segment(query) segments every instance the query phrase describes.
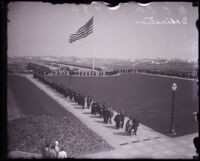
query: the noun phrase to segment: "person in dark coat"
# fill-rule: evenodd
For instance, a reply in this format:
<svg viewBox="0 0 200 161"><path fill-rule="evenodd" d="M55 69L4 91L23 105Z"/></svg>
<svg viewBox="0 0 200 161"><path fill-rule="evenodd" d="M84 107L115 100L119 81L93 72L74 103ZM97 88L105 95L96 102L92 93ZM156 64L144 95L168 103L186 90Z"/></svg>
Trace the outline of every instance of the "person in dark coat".
<svg viewBox="0 0 200 161"><path fill-rule="evenodd" d="M83 110L85 106L85 99L84 95L83 95L79 93L79 95L78 102L81 107L82 105Z"/></svg>
<svg viewBox="0 0 200 161"><path fill-rule="evenodd" d="M120 124L122 129L124 126L124 120L125 118L124 109L121 114L120 112L121 123Z"/></svg>
<svg viewBox="0 0 200 161"><path fill-rule="evenodd" d="M100 103L97 103L96 108L96 113L100 115Z"/></svg>
<svg viewBox="0 0 200 161"><path fill-rule="evenodd" d="M46 144L45 142L46 145L42 148L42 157L45 159L49 158L49 155L50 145L46 140Z"/></svg>
<svg viewBox="0 0 200 161"><path fill-rule="evenodd" d="M79 92L77 93L75 92L74 96L74 100L77 104L78 103L79 106L80 104L80 93Z"/></svg>
<svg viewBox="0 0 200 161"><path fill-rule="evenodd" d="M98 114L97 113L97 108L98 104L95 100L94 106L94 110L93 108L94 112L94 115Z"/></svg>
<svg viewBox="0 0 200 161"><path fill-rule="evenodd" d="M69 89L67 87L65 90L65 95L68 99L69 95Z"/></svg>
<svg viewBox="0 0 200 161"><path fill-rule="evenodd" d="M103 116L103 109L102 104L99 104L99 109L100 107L99 112L100 112L99 115L100 113L100 118L104 117Z"/></svg>
<svg viewBox="0 0 200 161"><path fill-rule="evenodd" d="M112 107L111 107L109 111L109 114L108 121L111 125L112 123L112 118L114 115L114 113Z"/></svg>
<svg viewBox="0 0 200 161"><path fill-rule="evenodd" d="M91 105L92 101L91 97L89 97L91 96L87 97L87 108L89 109Z"/></svg>
<svg viewBox="0 0 200 161"><path fill-rule="evenodd" d="M93 111L94 107L94 101L91 105L91 114L95 113L93 112L94 110Z"/></svg>
<svg viewBox="0 0 200 161"><path fill-rule="evenodd" d="M108 123L109 113L110 115L109 110L106 106L104 113L105 117L104 115L105 121L106 125Z"/></svg>
<svg viewBox="0 0 200 161"><path fill-rule="evenodd" d="M108 107L103 106L103 118L105 124L106 122L106 108Z"/></svg>
<svg viewBox="0 0 200 161"><path fill-rule="evenodd" d="M103 109L107 108L107 104L105 102L103 105Z"/></svg>
<svg viewBox="0 0 200 161"><path fill-rule="evenodd" d="M94 101L91 106L91 114L95 114L95 110L96 106L95 108L96 104L96 101Z"/></svg>
<svg viewBox="0 0 200 161"><path fill-rule="evenodd" d="M87 100L87 108L89 108L90 104L89 99L90 101L90 97L88 95Z"/></svg>
<svg viewBox="0 0 200 161"><path fill-rule="evenodd" d="M106 108L109 110L105 111L108 113L106 114L107 116L107 123L110 123L110 107Z"/></svg>
<svg viewBox="0 0 200 161"><path fill-rule="evenodd" d="M70 90L70 96L71 102L73 99L73 92L74 91Z"/></svg>
<svg viewBox="0 0 200 161"><path fill-rule="evenodd" d="M199 137L195 137L193 140L194 145L196 149L196 152L199 156L200 152L200 141Z"/></svg>
<svg viewBox="0 0 200 161"><path fill-rule="evenodd" d="M124 121L125 115L121 113L120 112L121 124L120 122L121 128L124 128Z"/></svg>
<svg viewBox="0 0 200 161"><path fill-rule="evenodd" d="M137 135L137 128L138 130L140 120L139 119L137 115L133 120L133 128L134 132L133 130L133 135Z"/></svg>
<svg viewBox="0 0 200 161"><path fill-rule="evenodd" d="M120 120L121 122L120 117L120 113L119 113L115 116L114 120L116 123L116 128L119 129L120 127Z"/></svg>
<svg viewBox="0 0 200 161"><path fill-rule="evenodd" d="M55 149L55 145L51 145L51 148L49 150L49 154L48 154L50 159L54 159L58 157L57 156Z"/></svg>
<svg viewBox="0 0 200 161"><path fill-rule="evenodd" d="M200 139L198 135L197 138L196 136L193 140L193 143L196 149L196 152L197 156L193 156L193 159L199 159L200 149ZM195 116L195 120L198 124L199 122L199 112L195 112L193 113Z"/></svg>

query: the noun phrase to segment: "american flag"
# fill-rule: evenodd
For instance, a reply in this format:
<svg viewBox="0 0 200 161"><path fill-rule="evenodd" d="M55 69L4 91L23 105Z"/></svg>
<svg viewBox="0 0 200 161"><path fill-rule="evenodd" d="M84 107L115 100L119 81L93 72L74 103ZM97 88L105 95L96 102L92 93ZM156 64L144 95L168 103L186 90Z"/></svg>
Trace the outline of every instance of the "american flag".
<svg viewBox="0 0 200 161"><path fill-rule="evenodd" d="M83 38L87 36L93 32L93 18L94 17L90 18L90 20L84 25L80 28L78 30L75 34L70 34L69 40L69 44L70 43L76 42L75 41Z"/></svg>

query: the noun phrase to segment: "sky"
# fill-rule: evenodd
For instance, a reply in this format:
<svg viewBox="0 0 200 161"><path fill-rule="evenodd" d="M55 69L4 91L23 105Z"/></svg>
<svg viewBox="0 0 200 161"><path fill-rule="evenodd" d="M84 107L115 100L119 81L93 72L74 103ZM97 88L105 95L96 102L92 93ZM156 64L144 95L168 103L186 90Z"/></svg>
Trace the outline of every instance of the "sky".
<svg viewBox="0 0 200 161"><path fill-rule="evenodd" d="M198 60L198 32L196 26L196 21L198 17L198 7L193 7L191 2L153 2L149 5L143 6L133 2L129 3L120 3L117 7L111 8L107 7L105 3L98 2L87 5L82 4L78 5L74 4L58 4L54 5L50 3L36 2L11 2L8 6L8 29L8 56L72 56L81 57L116 58L131 59L150 58L164 58L168 59L177 58L183 59ZM85 24L92 16L94 17L93 26L93 33L84 38L73 43L68 42L70 34L75 34L77 30Z"/></svg>

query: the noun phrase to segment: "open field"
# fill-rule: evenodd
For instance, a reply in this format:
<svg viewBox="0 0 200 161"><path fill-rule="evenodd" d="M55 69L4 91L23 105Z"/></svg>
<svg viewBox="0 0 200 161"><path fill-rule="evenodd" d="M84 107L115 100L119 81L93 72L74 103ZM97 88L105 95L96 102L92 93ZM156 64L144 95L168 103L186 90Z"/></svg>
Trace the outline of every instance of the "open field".
<svg viewBox="0 0 200 161"><path fill-rule="evenodd" d="M41 153L41 148L44 144L45 140L52 141L59 140L61 146L65 147L66 151L67 151L69 156L76 157L80 155L102 151L109 150L113 148L103 139L95 133L88 128L81 122L69 112L63 108L63 107L53 100L41 90L24 77L19 76L15 75L8 75L8 86L9 90L12 94L16 106L12 106L11 111L14 107L19 108L11 114L12 118L14 114L18 115L22 113L24 117L20 117L8 121L8 150L17 150L36 153ZM9 101L11 97L9 96Z"/></svg>
<svg viewBox="0 0 200 161"><path fill-rule="evenodd" d="M174 78L159 77L147 75L135 74L128 75L122 75L115 77L72 77L72 87L75 91L79 91L87 96L91 96L97 101L101 103L106 102L108 106L112 106L116 111L121 111L121 108L124 107L127 116L134 116L138 115L140 117L141 123L152 128L153 129L162 133L168 135L170 127L171 112L172 94L171 86L174 81L178 87L175 96L175 127L177 134L176 136L180 136L197 132L198 130L198 126L194 119L194 117L192 113L198 109L198 86L196 81L186 80ZM52 80L59 82L69 87L69 76L47 76Z"/></svg>
<svg viewBox="0 0 200 161"><path fill-rule="evenodd" d="M192 72L196 70L198 70L197 67L197 63L185 62L181 61L183 62L173 61L175 62L171 61L167 62L169 63L159 64L153 64L149 62L146 62L140 63L134 68L139 69L156 69L162 71L168 71L185 72Z"/></svg>

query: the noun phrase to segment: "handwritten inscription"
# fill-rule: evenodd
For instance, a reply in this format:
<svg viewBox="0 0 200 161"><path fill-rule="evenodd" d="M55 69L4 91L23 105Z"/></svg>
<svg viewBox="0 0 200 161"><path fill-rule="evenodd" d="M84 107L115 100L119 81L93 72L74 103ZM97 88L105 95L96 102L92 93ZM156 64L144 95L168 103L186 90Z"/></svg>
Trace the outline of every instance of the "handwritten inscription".
<svg viewBox="0 0 200 161"><path fill-rule="evenodd" d="M180 19L167 18L160 20L159 20L154 17L143 17L145 18L141 21L137 21L135 22L136 24L149 25L171 25L182 24L186 25L187 23L187 17L182 17L184 18Z"/></svg>
<svg viewBox="0 0 200 161"><path fill-rule="evenodd" d="M145 13L146 10L151 11L151 13L155 15L159 12L158 11L156 12L157 9L158 10L162 11L158 13L165 13L169 14L172 10L172 7L170 10L169 7L163 6L159 7L161 8L157 7L156 10L155 10L152 6L148 5L149 6L142 7L138 6L140 7L137 7L135 12L140 13ZM187 12L188 13L187 9L183 6L181 6L177 8L177 11L179 15L186 16Z"/></svg>
<svg viewBox="0 0 200 161"><path fill-rule="evenodd" d="M182 6L178 8L178 10L181 16L182 15L186 15L187 11L183 6Z"/></svg>

